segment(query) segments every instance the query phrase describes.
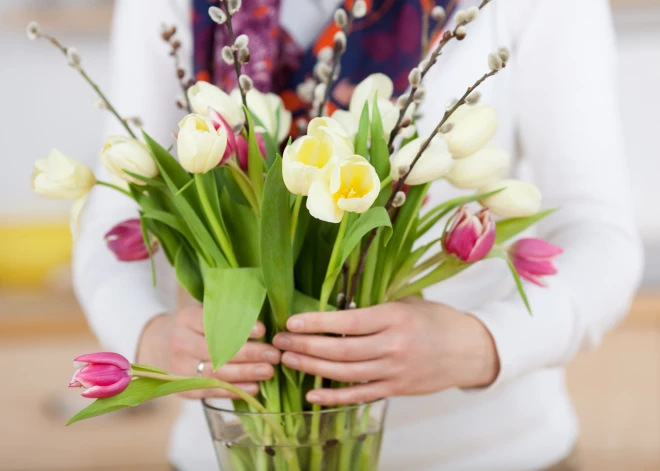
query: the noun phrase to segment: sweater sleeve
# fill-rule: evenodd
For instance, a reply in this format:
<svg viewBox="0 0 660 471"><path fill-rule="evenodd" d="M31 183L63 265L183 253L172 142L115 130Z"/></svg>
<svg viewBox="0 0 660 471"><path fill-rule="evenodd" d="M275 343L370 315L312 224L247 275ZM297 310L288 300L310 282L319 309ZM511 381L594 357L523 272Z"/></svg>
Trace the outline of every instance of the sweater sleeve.
<svg viewBox="0 0 660 471"><path fill-rule="evenodd" d="M160 250L155 257L157 285L153 286L149 261L131 262L118 262L105 244L103 235L114 225L126 219L138 217L138 206L126 196L104 187L95 187L91 193L81 219L81 230L74 247L73 268L75 291L92 329L105 349L115 351L134 361L139 340L146 324L156 315L172 311L176 305L176 283L173 271ZM108 97L122 116L138 116L143 120L146 131L166 147L173 140L172 131L176 125L178 117L175 101L180 91L166 44L160 38L161 23L176 24L184 46L183 57L190 57L186 22L188 15L186 11L179 11L176 2L156 0L121 0L116 2L110 45L112 77ZM113 134L125 134L125 130L109 115L103 138ZM100 164L95 173L100 180L112 181L112 177Z"/></svg>
<svg viewBox="0 0 660 471"><path fill-rule="evenodd" d="M535 180L543 194L545 207L560 209L539 225L539 236L564 249L564 254L557 259L558 275L548 278L549 288L542 288L529 284L525 286L534 315L529 317L516 291L507 299L485 305L471 313L486 325L495 340L501 362L501 373L493 386L541 368L567 364L579 350L596 347L605 333L625 315L640 280L643 262L642 247L632 215L632 205L617 100L617 77L615 39L608 3L604 0L539 0L533 14L518 40L517 52L511 60L520 143L524 155L531 165Z"/></svg>

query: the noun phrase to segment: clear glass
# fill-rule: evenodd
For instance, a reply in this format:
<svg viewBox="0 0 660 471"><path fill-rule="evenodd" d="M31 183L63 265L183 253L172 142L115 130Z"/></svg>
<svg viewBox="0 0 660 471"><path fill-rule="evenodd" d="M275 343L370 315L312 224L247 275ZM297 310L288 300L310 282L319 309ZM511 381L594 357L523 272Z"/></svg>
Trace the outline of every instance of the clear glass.
<svg viewBox="0 0 660 471"><path fill-rule="evenodd" d="M372 403L311 412L267 414L229 410L214 406L214 400L204 400L203 404L219 462L221 471L377 471L387 400L380 400Z"/></svg>

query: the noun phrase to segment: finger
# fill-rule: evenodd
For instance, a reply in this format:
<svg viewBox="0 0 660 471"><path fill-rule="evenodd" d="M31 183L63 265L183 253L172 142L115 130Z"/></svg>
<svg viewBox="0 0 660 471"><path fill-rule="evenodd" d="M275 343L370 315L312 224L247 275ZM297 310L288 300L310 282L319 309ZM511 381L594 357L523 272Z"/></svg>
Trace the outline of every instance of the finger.
<svg viewBox="0 0 660 471"><path fill-rule="evenodd" d="M179 394L183 397L190 399L219 398L239 399L240 397L235 394L222 389L201 389L197 390L189 391ZM254 397L259 391L259 387L257 383L246 383L244 384L236 384L234 385L242 389Z"/></svg>
<svg viewBox="0 0 660 471"><path fill-rule="evenodd" d="M383 357L386 352L386 346L381 338L377 335L373 335L353 337L330 337L315 335L280 333L275 336L272 343L278 348L288 351L329 360L350 362L372 360Z"/></svg>
<svg viewBox="0 0 660 471"><path fill-rule="evenodd" d="M291 368L310 374L324 377L333 380L345 382L360 382L381 379L387 376L387 363L383 360L378 360L350 363L328 361L304 355L285 352L282 356L282 363Z"/></svg>
<svg viewBox="0 0 660 471"><path fill-rule="evenodd" d="M199 334L204 334L203 317L203 311L201 306L197 305L190 305L192 306L187 306L181 310L179 314L184 320L184 324L195 332Z"/></svg>
<svg viewBox="0 0 660 471"><path fill-rule="evenodd" d="M392 389L390 385L387 381L378 381L374 382L336 389L319 389L310 391L305 398L311 403L329 406L366 403L392 396Z"/></svg>
<svg viewBox="0 0 660 471"><path fill-rule="evenodd" d="M211 358L210 357L205 337L192 330L182 329L174 333L170 339L169 345L170 353L175 357L190 357L197 360L198 363L200 360L207 361ZM182 374L189 374L189 372L182 372Z"/></svg>
<svg viewBox="0 0 660 471"><path fill-rule="evenodd" d="M281 352L273 346L268 344L255 342L247 342L230 361L230 363L254 363L265 362L271 364L279 364L281 357Z"/></svg>
<svg viewBox="0 0 660 471"><path fill-rule="evenodd" d="M259 339L265 336L266 330L265 326L261 321L257 321L250 334L249 338L254 339Z"/></svg>
<svg viewBox="0 0 660 471"><path fill-rule="evenodd" d="M266 380L271 378L274 374L274 370L272 365L265 363L229 363L212 373L209 367L209 375L226 382L233 383L248 383Z"/></svg>
<svg viewBox="0 0 660 471"><path fill-rule="evenodd" d="M319 312L300 314L292 316L287 322L287 327L289 331L299 333L330 333L352 335L365 335L379 332L387 328L390 322L390 319L386 305L381 306L361 309L355 309L330 312Z"/></svg>

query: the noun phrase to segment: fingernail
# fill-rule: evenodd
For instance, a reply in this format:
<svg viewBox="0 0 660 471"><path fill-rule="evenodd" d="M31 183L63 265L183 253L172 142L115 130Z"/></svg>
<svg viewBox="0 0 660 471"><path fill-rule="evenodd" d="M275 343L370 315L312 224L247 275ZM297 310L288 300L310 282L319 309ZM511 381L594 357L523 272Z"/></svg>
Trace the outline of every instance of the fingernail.
<svg viewBox="0 0 660 471"><path fill-rule="evenodd" d="M269 376L270 372L270 370L269 368L264 366L260 366L255 369L255 374L259 377L265 377Z"/></svg>
<svg viewBox="0 0 660 471"><path fill-rule="evenodd" d="M291 346L291 340L286 335L278 334L274 339L274 344L279 347L285 349Z"/></svg>
<svg viewBox="0 0 660 471"><path fill-rule="evenodd" d="M259 324L255 324L252 329L252 334L257 334L259 331Z"/></svg>
<svg viewBox="0 0 660 471"><path fill-rule="evenodd" d="M312 393L308 393L307 398L308 401L311 402L321 402L321 397L319 394L311 392Z"/></svg>
<svg viewBox="0 0 660 471"><path fill-rule="evenodd" d="M266 350L268 351L263 352L262 357L264 360L269 361L277 361L278 357L278 353L274 351L270 350Z"/></svg>
<svg viewBox="0 0 660 471"><path fill-rule="evenodd" d="M301 320L297 319L293 319L289 321L288 320L287 327L292 331L297 331L301 330L303 326L303 322Z"/></svg>
<svg viewBox="0 0 660 471"><path fill-rule="evenodd" d="M283 361L287 366L294 367L292 368L298 367L299 363L299 361L297 357L293 355L287 354L289 355L284 355L283 360Z"/></svg>

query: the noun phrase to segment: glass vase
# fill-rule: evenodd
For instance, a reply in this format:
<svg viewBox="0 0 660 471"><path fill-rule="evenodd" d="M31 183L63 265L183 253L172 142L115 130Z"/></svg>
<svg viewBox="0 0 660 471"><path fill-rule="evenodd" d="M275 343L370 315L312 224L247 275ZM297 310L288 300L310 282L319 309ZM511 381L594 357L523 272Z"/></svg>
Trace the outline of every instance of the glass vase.
<svg viewBox="0 0 660 471"><path fill-rule="evenodd" d="M381 400L366 404L341 407L312 412L268 414L228 410L214 405L214 400L204 400L204 408L221 471L377 471L387 400Z"/></svg>

